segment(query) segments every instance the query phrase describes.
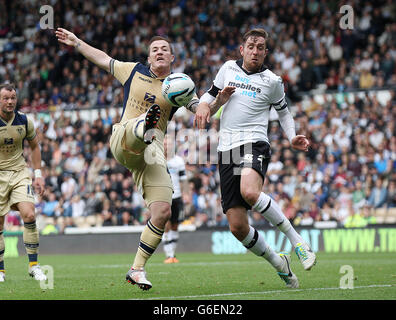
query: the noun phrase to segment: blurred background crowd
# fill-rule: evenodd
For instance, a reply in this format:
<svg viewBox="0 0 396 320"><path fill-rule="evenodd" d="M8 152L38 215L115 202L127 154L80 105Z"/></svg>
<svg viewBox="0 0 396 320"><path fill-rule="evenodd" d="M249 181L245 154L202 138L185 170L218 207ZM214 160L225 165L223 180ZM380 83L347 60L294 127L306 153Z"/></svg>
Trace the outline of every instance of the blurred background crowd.
<svg viewBox="0 0 396 320"><path fill-rule="evenodd" d="M291 112L294 116L298 133L307 135L313 145L308 153L296 152L291 149L277 121L270 121L269 133L273 154L268 170L264 191L279 202L287 217L296 225L312 226L316 221L332 221L348 226L355 216L361 218L359 224L375 223L374 208L396 208L396 137L395 133L396 77L396 5L392 0L347 2L354 8L353 29L342 30L339 25L341 1L290 0L270 1L196 1L192 0L168 1L90 0L8 1L0 0L0 82L14 82L18 90L19 109L31 116L40 132L44 169L47 185L46 196L37 200L37 210L43 222L42 229L48 220L57 232L63 232L65 227L87 226L142 225L147 220L149 213L128 172L114 160L109 149L109 140L112 124L118 122L122 111L122 87L114 78L86 60L72 48L59 45L53 31L40 29L40 6L46 4L53 6L55 27L62 26L117 60L146 62L148 42L153 35L164 35L172 39L175 58L173 71L188 73L195 80L199 97L209 88L219 67L228 59L238 59L242 34L251 28L260 27L269 32L267 67L283 78ZM177 153L185 158L190 190L183 195L186 213L186 223L201 226L223 226L227 224L221 208L217 166L213 159L207 164L190 163L181 141L177 141ZM176 114L169 125L175 133L192 129L192 114L185 111ZM9 229L21 225L18 214L10 212L6 224ZM324 92L337 94L344 98L315 100L313 93ZM263 226L267 224L258 213L250 212L251 224ZM371 92L387 89L390 93L384 101ZM219 130L219 118L214 116L207 129ZM98 117L83 117L84 110L98 111ZM353 100L347 99L348 93L362 90L363 95L355 95ZM208 138L209 149L218 142Z"/></svg>

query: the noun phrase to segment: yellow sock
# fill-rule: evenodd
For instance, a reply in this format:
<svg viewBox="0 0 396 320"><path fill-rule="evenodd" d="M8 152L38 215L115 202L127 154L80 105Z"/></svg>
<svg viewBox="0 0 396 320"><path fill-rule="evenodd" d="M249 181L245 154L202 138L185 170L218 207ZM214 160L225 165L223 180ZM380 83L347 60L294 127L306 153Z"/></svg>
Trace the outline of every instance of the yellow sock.
<svg viewBox="0 0 396 320"><path fill-rule="evenodd" d="M133 265L133 269L140 269L144 267L147 261L151 256L160 243L164 232L164 230L157 227L152 224L150 220L149 220L143 231L141 235L139 246L137 251Z"/></svg>
<svg viewBox="0 0 396 320"><path fill-rule="evenodd" d="M35 221L28 223L24 222L23 239L25 248L28 255L29 262L29 266L31 267L38 264L37 260L39 247L39 233Z"/></svg>

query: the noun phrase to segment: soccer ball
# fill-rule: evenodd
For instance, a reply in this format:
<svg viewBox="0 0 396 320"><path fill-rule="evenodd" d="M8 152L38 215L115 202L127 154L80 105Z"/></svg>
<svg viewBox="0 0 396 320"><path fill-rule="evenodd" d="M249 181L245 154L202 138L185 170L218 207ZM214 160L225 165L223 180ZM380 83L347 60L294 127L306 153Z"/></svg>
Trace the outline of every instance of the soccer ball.
<svg viewBox="0 0 396 320"><path fill-rule="evenodd" d="M194 96L195 92L195 85L191 78L187 75L183 73L173 73L164 79L162 86L162 94L165 99L171 104L178 107L184 106L188 104Z"/></svg>

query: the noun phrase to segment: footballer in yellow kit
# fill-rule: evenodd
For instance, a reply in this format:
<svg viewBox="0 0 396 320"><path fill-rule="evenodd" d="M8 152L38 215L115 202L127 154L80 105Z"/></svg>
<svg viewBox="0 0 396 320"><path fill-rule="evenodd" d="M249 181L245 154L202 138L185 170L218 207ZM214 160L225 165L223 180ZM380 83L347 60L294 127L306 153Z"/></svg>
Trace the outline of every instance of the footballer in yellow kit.
<svg viewBox="0 0 396 320"><path fill-rule="evenodd" d="M177 109L167 102L161 94L162 82L171 72L171 65L174 60L171 44L168 39L158 36L154 37L149 41L147 62L148 66L134 62L121 62L113 59L104 52L87 44L70 31L59 27L55 33L59 42L73 47L90 61L113 75L123 86L124 91L123 110L120 122L114 125L110 141L110 147L114 156L120 163L131 171L135 182L149 208L151 216L141 235L137 252L132 266L126 276L126 280L144 290L150 289L153 284L146 278L145 265L158 246L161 241L166 222L170 219L173 187L170 176L168 172L164 153L163 138L169 121ZM196 97L185 107L194 113L199 101Z"/></svg>
<svg viewBox="0 0 396 320"><path fill-rule="evenodd" d="M41 153L33 122L24 114L16 111L17 96L15 87L11 84L2 84L0 87L0 283L5 280L4 254L5 248L3 233L5 216L11 209L19 212L24 223L23 236L23 240L29 260L29 275L40 281L46 280L46 276L42 271L37 261L39 244L39 234L36 226L35 205L34 191L41 195L44 193L44 180L42 177L40 168L41 164ZM23 155L24 140L27 140L31 149L31 158L35 174L34 180L34 184L32 184L31 174Z"/></svg>
<svg viewBox="0 0 396 320"><path fill-rule="evenodd" d="M15 210L14 204L24 201L35 202L30 171L27 167L26 162L23 156L23 142L25 138L29 141L34 139L36 135L33 123L27 116L16 111L11 119L8 123L0 117L0 216L4 216L11 208Z"/></svg>
<svg viewBox="0 0 396 320"><path fill-rule="evenodd" d="M152 73L148 67L140 63L126 62L122 62L112 59L110 63L110 71L121 83L124 87L124 105L120 123L113 126L113 131L110 142L111 149L116 159L133 173L133 177L148 206L155 201L165 201L171 203L172 199L172 183L166 168L166 163L163 146L163 138L167 125L175 110L162 96L161 91L163 78L158 78ZM124 132L133 132L137 122L141 121L147 111L153 104L157 104L160 108L160 117L156 129L157 133L151 144L147 146L141 139L136 139L136 135L128 134Z"/></svg>

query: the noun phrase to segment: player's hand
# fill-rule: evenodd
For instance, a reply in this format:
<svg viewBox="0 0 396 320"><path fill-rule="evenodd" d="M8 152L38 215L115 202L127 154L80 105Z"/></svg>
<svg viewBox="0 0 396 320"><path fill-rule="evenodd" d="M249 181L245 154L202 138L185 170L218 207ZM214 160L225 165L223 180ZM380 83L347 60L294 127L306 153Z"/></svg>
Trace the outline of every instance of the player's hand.
<svg viewBox="0 0 396 320"><path fill-rule="evenodd" d="M38 178L34 178L33 187L35 191L35 193L41 196L43 195L45 190L45 186L44 179L41 177L36 177Z"/></svg>
<svg viewBox="0 0 396 320"><path fill-rule="evenodd" d="M225 104L230 98L233 93L235 92L236 88L237 87L227 86L226 87L219 91L216 97L216 104L221 106Z"/></svg>
<svg viewBox="0 0 396 320"><path fill-rule="evenodd" d="M198 129L204 129L205 127L205 120L208 124L210 122L211 112L211 110L207 103L201 103L198 107L193 121L193 125L194 129L197 125ZM214 104L213 108L216 110L227 102L231 96L235 91L235 87L228 86L217 93L216 100L211 104Z"/></svg>
<svg viewBox="0 0 396 320"><path fill-rule="evenodd" d="M76 46L78 42L78 39L76 35L69 31L65 29L61 28L57 28L57 29L55 32L55 34L58 39L58 41L66 45L72 46Z"/></svg>
<svg viewBox="0 0 396 320"><path fill-rule="evenodd" d="M308 148L310 144L308 139L303 135L297 135L292 139L291 144L292 148L302 151L308 151Z"/></svg>
<svg viewBox="0 0 396 320"><path fill-rule="evenodd" d="M204 129L206 124L205 122L209 123L211 114L209 106L207 103L202 103L198 105L193 121L193 128Z"/></svg>

